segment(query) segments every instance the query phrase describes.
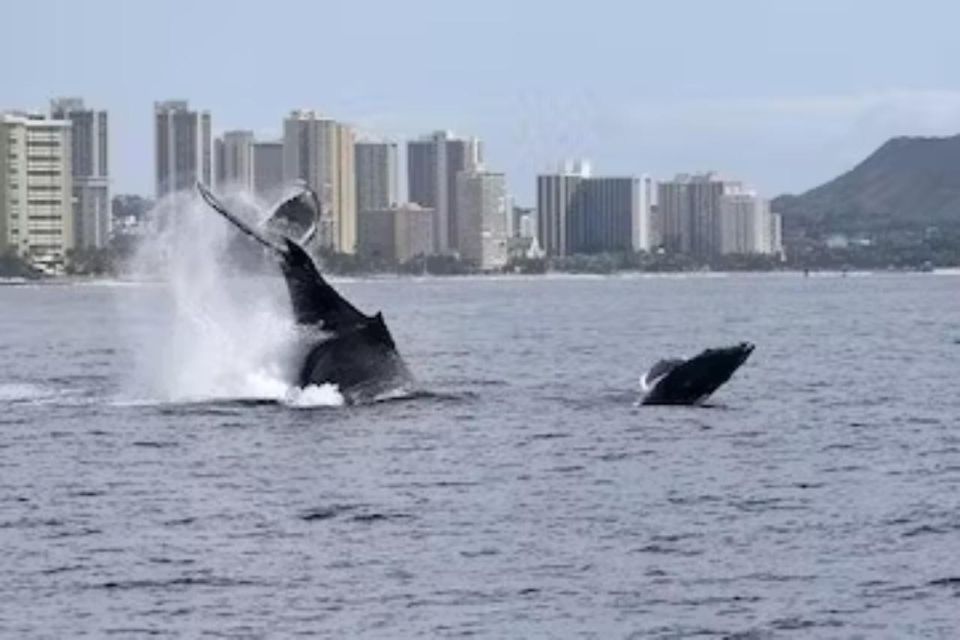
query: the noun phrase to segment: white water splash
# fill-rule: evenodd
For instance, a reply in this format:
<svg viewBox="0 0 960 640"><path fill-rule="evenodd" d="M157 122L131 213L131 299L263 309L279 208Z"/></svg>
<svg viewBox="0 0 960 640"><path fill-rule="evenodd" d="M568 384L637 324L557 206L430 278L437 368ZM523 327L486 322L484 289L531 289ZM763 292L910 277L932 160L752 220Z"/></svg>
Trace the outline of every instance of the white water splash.
<svg viewBox="0 0 960 640"><path fill-rule="evenodd" d="M345 405L345 399L339 391L338 386L333 384L323 384L319 386L313 384L303 388L291 388L284 400L285 405L295 408L336 407Z"/></svg>
<svg viewBox="0 0 960 640"><path fill-rule="evenodd" d="M235 233L226 221L212 210L194 193L181 193L163 198L149 215L150 231L138 251L131 276L161 281L166 295L162 305L137 331L139 363L135 384L146 386L146 394L163 401L180 402L219 399L270 399L284 402L291 391L298 340L284 285L274 268L260 275L240 268L228 250L248 241ZM252 220L264 213L250 196L234 193L230 205ZM256 250L244 255L256 262Z"/></svg>

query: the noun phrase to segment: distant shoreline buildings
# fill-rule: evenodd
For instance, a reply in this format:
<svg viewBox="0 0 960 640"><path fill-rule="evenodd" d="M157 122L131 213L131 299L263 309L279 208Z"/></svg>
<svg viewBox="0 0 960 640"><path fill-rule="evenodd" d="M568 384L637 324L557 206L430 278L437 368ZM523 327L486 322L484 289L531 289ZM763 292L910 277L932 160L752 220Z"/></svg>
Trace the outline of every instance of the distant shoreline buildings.
<svg viewBox="0 0 960 640"><path fill-rule="evenodd" d="M459 240L456 184L459 172L476 170L484 160L482 146L479 138L461 138L448 131L438 131L407 143L408 181L408 197L411 202L434 209L433 250L435 254L448 254L457 252Z"/></svg>
<svg viewBox="0 0 960 640"><path fill-rule="evenodd" d="M706 261L722 255L737 254L782 254L782 232L779 214L771 213L769 201L758 196L756 192L745 188L741 182L725 180L714 172L699 174L679 174L671 181L659 183L657 212L662 246L668 251L685 254Z"/></svg>
<svg viewBox="0 0 960 640"><path fill-rule="evenodd" d="M254 194L264 206L274 203L293 182L313 188L323 206L317 244L331 251L378 256L396 264L431 255L452 256L482 271L501 270L513 259L632 252L678 253L706 262L730 254L783 255L782 222L767 200L739 182L720 178L717 173L683 174L659 183L647 175L594 176L586 161L566 162L555 171L536 175L536 207L514 207L505 173L485 168L481 139L439 130L404 142L359 136L352 125L308 109L292 110L283 120L279 139L258 140L252 130L229 130L214 136L211 112L191 109L186 99L154 102L154 162L156 198L191 189L197 181L222 190L241 190ZM107 248L114 231L110 192L108 112L87 108L79 97L52 100L50 114L4 111L0 125L0 251L13 251L46 272L62 273L71 250ZM127 232L132 220L124 219L122 229Z"/></svg>
<svg viewBox="0 0 960 640"><path fill-rule="evenodd" d="M648 251L652 248L651 209L648 180L644 177L592 177L589 163L582 161L568 162L556 173L537 176L537 205L538 239L548 256L567 256L582 253Z"/></svg>

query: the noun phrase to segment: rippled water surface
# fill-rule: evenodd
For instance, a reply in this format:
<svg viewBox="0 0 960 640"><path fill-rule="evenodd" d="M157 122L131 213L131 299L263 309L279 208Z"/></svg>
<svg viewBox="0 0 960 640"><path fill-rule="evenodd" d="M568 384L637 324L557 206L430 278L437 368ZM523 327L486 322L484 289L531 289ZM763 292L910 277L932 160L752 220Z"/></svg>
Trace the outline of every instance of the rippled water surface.
<svg viewBox="0 0 960 640"><path fill-rule="evenodd" d="M804 278L794 275L708 277L382 280L342 283L341 288L367 312L382 308L403 354L429 395L368 406L299 408L245 397L172 403L139 384L167 346L151 337L174 313L168 297L159 286L0 286L0 637L288 637L298 634L337 637L529 637L956 638L960 629L960 275L919 274ZM635 407L637 377L656 359L742 340L756 342L758 350L708 408ZM235 335L222 349L242 351Z"/></svg>

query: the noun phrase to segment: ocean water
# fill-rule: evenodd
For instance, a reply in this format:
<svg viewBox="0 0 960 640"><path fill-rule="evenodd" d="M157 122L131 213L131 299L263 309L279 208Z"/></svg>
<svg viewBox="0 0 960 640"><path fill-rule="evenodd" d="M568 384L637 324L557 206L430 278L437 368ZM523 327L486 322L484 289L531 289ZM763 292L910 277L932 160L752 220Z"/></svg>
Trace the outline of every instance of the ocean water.
<svg viewBox="0 0 960 640"><path fill-rule="evenodd" d="M781 638L960 638L960 276L935 274L816 277L769 275L368 280L337 284L366 312L381 309L424 393L369 406L341 406L332 388L298 394L283 383L295 362L277 281L231 282L231 315L206 295L188 304L160 285L0 286L0 638L202 637ZM636 406L638 378L654 360L745 340L758 350L707 408Z"/></svg>

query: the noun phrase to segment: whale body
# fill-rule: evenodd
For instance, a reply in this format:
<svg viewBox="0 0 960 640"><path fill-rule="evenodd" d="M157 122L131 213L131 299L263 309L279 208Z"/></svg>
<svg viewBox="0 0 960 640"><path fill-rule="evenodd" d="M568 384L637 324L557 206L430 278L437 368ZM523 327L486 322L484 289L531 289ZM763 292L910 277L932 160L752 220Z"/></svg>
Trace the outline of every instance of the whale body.
<svg viewBox="0 0 960 640"><path fill-rule="evenodd" d="M298 326L303 346L302 360L295 383L301 387L326 384L335 385L346 401L352 403L370 401L389 393L409 387L413 382L413 378L401 356L381 313L370 316L364 314L338 293L323 277L312 258L300 243L286 236L274 237L267 231L248 224L233 213L204 186L198 183L198 191L209 206L233 224L236 228L268 249L277 261L287 287L295 321ZM303 187L280 203L268 217L268 222L279 219L294 220L304 227L304 221L318 219L319 204L313 192ZM308 224L301 241L308 241L315 234L315 227Z"/></svg>
<svg viewBox="0 0 960 640"><path fill-rule="evenodd" d="M644 393L642 404L653 405L689 405L700 404L731 378L733 374L747 359L756 347L750 343L745 342L728 347L707 349L696 356L686 360L680 359L659 360L641 379L641 388Z"/></svg>

